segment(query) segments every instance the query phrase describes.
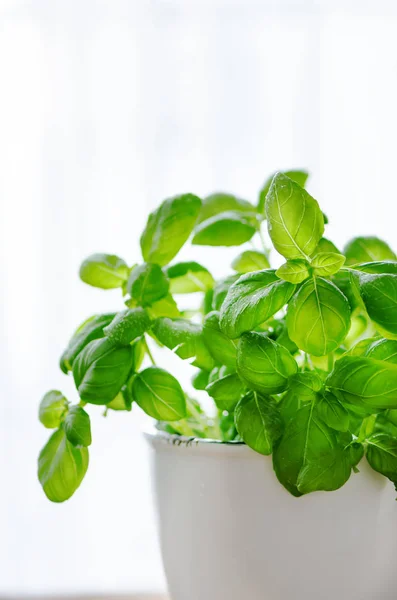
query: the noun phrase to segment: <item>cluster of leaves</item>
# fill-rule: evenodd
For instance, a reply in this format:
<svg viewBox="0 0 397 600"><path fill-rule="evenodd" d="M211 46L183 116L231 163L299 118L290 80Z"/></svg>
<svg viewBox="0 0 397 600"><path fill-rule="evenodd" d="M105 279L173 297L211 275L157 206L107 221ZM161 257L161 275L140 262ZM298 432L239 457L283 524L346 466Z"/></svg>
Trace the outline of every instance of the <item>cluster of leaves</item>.
<svg viewBox="0 0 397 600"><path fill-rule="evenodd" d="M364 454L371 467L397 484L397 264L395 254L386 243L375 237L355 237L341 252L323 235L326 219L317 202L304 188L308 174L300 170L277 174L265 183L256 206L229 194L214 194L202 200L191 193L166 200L150 215L141 239L143 263L132 267L115 255L95 254L82 263L79 276L86 284L106 289L121 288L126 308L120 312L92 316L77 329L61 358L60 367L66 373L72 372L80 403L71 406L60 391L50 391L41 401L39 418L45 426L55 430L39 456L39 478L47 497L56 502L65 501L78 488L88 467L88 447L91 442L90 419L85 409L87 404L106 405L106 409L130 411L134 403L156 420L159 430L187 436L244 442L262 455L273 455L274 470L281 484L296 497L316 490L337 490L350 478ZM194 245L237 246L260 238L263 249L246 248L231 262L234 273L216 282L207 268L196 262L172 262L190 236ZM197 368L192 387L206 391L215 403L216 415L208 416L197 401L188 395L174 376L155 364L150 348L154 345L165 347ZM180 311L174 295L201 293L201 307L188 313ZM267 228L273 246L286 260L277 270L270 268L269 252L264 241L263 223Z"/></svg>

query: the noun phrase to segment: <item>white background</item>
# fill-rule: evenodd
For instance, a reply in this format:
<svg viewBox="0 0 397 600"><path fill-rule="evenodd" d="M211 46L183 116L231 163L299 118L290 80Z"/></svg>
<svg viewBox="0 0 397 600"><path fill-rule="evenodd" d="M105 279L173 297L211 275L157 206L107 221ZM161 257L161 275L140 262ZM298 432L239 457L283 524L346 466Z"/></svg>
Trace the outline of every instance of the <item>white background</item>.
<svg viewBox="0 0 397 600"><path fill-rule="evenodd" d="M216 189L229 190L254 201L266 175L279 168L307 167L312 173L309 189L332 220L327 234L340 244L353 234L377 234L394 244L396 224L397 54L397 10L394 2L227 0L0 0L0 241L1 247L0 552L0 593L88 592L162 590L164 583L156 537L146 448L140 437L137 414L112 414L106 419L93 410L94 441L87 480L71 501L58 507L47 502L36 480L36 457L48 434L37 422L37 405L44 391L59 387L74 400L72 383L57 369L58 358L75 326L89 314L122 306L118 292L103 292L83 286L76 274L82 258L95 251L116 252L132 264L139 259L138 237L149 210L167 196L187 191L204 195ZM201 260L219 274L226 252L202 251ZM186 379L190 370L185 365L171 363L175 373Z"/></svg>

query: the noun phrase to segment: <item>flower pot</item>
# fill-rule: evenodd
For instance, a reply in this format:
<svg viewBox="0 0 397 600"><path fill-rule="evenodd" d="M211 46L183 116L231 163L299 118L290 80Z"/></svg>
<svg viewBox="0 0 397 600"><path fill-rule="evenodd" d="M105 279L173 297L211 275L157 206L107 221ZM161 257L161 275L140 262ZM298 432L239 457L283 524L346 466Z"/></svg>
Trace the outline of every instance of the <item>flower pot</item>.
<svg viewBox="0 0 397 600"><path fill-rule="evenodd" d="M172 600L395 600L397 585L397 507L393 485L371 470L364 459L359 466L360 474L353 474L347 484L336 492L319 492L295 499L279 483L273 471L271 458L259 455L243 444L190 440L160 433L150 433L146 435L153 449L153 470L159 518L160 536L164 564Z"/></svg>

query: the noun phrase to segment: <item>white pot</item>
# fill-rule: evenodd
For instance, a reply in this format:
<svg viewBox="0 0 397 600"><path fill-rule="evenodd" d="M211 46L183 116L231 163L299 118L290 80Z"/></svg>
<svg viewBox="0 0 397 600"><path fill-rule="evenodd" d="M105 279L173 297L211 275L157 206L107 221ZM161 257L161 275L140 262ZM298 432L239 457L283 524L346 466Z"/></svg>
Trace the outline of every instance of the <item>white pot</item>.
<svg viewBox="0 0 397 600"><path fill-rule="evenodd" d="M172 600L395 600L397 596L397 513L396 492L387 480L373 472L363 459L359 474L353 474L347 484L337 492L319 492L295 499L280 485L273 471L271 458L261 456L242 444L190 440L160 433L151 433L146 435L154 451L154 478L158 508L162 554Z"/></svg>

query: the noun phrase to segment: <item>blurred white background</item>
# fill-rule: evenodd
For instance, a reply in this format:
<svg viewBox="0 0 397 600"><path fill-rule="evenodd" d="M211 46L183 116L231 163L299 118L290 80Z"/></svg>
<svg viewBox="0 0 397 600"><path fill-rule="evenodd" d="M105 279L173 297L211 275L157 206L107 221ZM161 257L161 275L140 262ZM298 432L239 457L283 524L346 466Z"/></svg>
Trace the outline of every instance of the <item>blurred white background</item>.
<svg viewBox="0 0 397 600"><path fill-rule="evenodd" d="M308 187L332 220L327 233L339 244L354 234L378 234L395 246L395 178L397 126L397 6L395 1L227 0L0 0L0 211L1 276L0 527L0 594L159 591L165 586L157 543L149 476L148 453L139 433L139 421L134 414L112 414L106 419L93 409L94 440L87 479L71 501L59 506L47 502L36 479L36 455L49 434L37 422L37 405L45 390L59 387L74 400L72 383L58 369L58 358L75 326L89 314L122 306L119 294L90 289L77 280L79 261L94 251L117 253L131 263L140 259L138 238L149 210L167 196L189 190L201 196L220 188L254 200L265 177L275 169L305 167L313 173ZM201 252L202 262L219 274L225 252ZM187 378L189 368L178 364L182 377Z"/></svg>

